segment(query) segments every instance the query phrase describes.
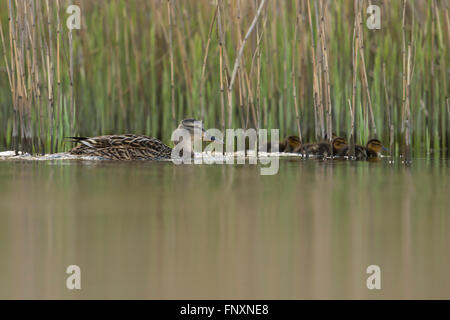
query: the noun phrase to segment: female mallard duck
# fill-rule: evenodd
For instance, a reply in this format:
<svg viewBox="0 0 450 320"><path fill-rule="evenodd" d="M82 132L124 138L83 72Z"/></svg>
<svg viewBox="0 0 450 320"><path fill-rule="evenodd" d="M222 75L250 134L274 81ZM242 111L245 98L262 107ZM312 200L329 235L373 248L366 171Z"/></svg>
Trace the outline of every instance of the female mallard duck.
<svg viewBox="0 0 450 320"><path fill-rule="evenodd" d="M75 155L94 156L101 157L105 159L116 160L156 160L171 159L172 149L158 139L143 135L127 134L121 135L109 135L93 137L70 137L71 141L81 143L69 151L69 153ZM188 131L193 139L195 129L199 130L202 139L206 141L214 141L215 137L207 137L205 129L202 127L200 122L193 119L185 119L180 122L178 129L184 129Z"/></svg>
<svg viewBox="0 0 450 320"><path fill-rule="evenodd" d="M379 158L381 151L388 151L383 145L380 140L376 139L370 139L365 146L359 145L355 145L355 156L357 160L374 159ZM350 156L350 147L351 146L347 145L339 151L338 156Z"/></svg>
<svg viewBox="0 0 450 320"><path fill-rule="evenodd" d="M278 152L293 152L301 147L301 145L300 140L298 136L288 136L283 140L278 143ZM275 152L276 145L271 145L273 144L269 141L266 145L266 150L260 149L260 151Z"/></svg>
<svg viewBox="0 0 450 320"><path fill-rule="evenodd" d="M301 147L298 151L307 156L312 155L326 157L332 156L337 156L340 150L345 147L347 143L345 139L341 137L334 137L331 143L328 141L323 141L316 143L307 144Z"/></svg>

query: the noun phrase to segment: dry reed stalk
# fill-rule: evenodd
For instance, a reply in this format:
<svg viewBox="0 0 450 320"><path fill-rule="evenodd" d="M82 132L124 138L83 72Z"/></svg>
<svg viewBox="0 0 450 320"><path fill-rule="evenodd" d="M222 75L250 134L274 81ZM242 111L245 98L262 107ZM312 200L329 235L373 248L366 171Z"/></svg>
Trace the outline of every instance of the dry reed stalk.
<svg viewBox="0 0 450 320"><path fill-rule="evenodd" d="M287 65L288 59L288 50L287 29L288 29L286 21L287 20L286 7L286 1L281 1L281 9L282 17L281 22L282 20L283 29L286 30L283 34L283 47L284 59L282 60L283 90L282 94L283 122L283 128L285 132L288 130L287 124L288 102L289 93L288 90L288 78L289 80L288 73Z"/></svg>
<svg viewBox="0 0 450 320"><path fill-rule="evenodd" d="M366 97L368 105L370 126L369 135L376 136L377 134L374 116L373 112L372 101L369 88L364 53L364 43L362 26L362 22L361 11L359 10L358 12L360 24L359 25L359 46L361 66L362 75L363 79L362 83L366 93Z"/></svg>
<svg viewBox="0 0 450 320"><path fill-rule="evenodd" d="M42 103L43 95L41 92L41 83L39 70L38 63L38 48L39 44L38 41L37 30L39 22L39 14L36 13L36 9L35 2L31 2L32 8L31 15L32 13L32 32L33 60L33 66L35 82L35 92L37 104L38 112L39 139L38 150L44 153L45 151L45 144L43 118L43 101ZM42 49L42 37L41 39L41 51ZM41 55L42 60L44 55ZM42 67L44 64L42 62Z"/></svg>
<svg viewBox="0 0 450 320"><path fill-rule="evenodd" d="M53 38L52 35L52 21L50 11L49 1L46 0L47 19L48 35L48 43L46 40L46 49L47 69L48 91L48 104L50 112L49 111L50 117L50 129L51 135L50 152L53 153L55 149L55 132L54 125L55 121L54 102L54 90L53 86L54 82L54 64L52 52L50 44Z"/></svg>
<svg viewBox="0 0 450 320"><path fill-rule="evenodd" d="M253 92L250 81L249 73L244 69L243 68L243 73L245 80L246 86L248 93L248 103L252 112L252 115L254 128L258 128L257 112L256 112L255 108L255 104L254 100L255 100ZM247 125L248 127L248 122Z"/></svg>
<svg viewBox="0 0 450 320"><path fill-rule="evenodd" d="M411 69L411 43L408 44L408 52L406 52L406 22L405 24L406 16L406 0L404 0L403 3L402 28L402 58L403 62L402 83L402 110L401 114L402 120L402 132L404 132L405 145L404 150L405 162L409 163L410 157L410 101L410 91ZM433 123L433 116L432 121Z"/></svg>
<svg viewBox="0 0 450 320"><path fill-rule="evenodd" d="M402 118L401 125L401 132L404 132L404 123L405 125L404 119L404 115L406 100L406 70L407 66L406 53L406 39L405 22L406 4L406 0L403 0L402 19L402 103L401 120Z"/></svg>
<svg viewBox="0 0 450 320"><path fill-rule="evenodd" d="M299 62L298 66L299 100L300 98L299 108L301 131L303 130L301 123L304 117L307 113L305 107L307 104L306 100L307 92L307 85L304 81L308 79L307 74L307 68L306 63L308 48L307 43L307 39L305 33L300 33L298 40L298 58L297 58ZM305 21L305 11L306 13L305 5L305 1L298 3L297 8L298 6L299 26L299 31L303 26L300 24ZM303 132L302 134L302 141L303 139Z"/></svg>
<svg viewBox="0 0 450 320"><path fill-rule="evenodd" d="M20 41L19 40L18 53L18 66L17 70L19 71L18 78L20 78L19 83L20 83L19 108L20 121L21 141L22 149L29 152L29 142L28 135L29 137L27 122L27 111L29 104L25 75L26 75L26 62L25 43L27 36L26 32L25 23L26 11L24 3L20 3L20 6L16 1L17 10L18 14L21 19L16 19L17 27L17 37Z"/></svg>
<svg viewBox="0 0 450 320"><path fill-rule="evenodd" d="M130 37L133 51L135 66L135 82L141 100L145 100L146 99L145 94L145 90L142 79L141 67L140 66L141 56L142 56L138 48L136 41L135 22L131 18L130 21L129 25L130 29ZM144 111L145 117L146 119L148 114L148 110L147 107Z"/></svg>
<svg viewBox="0 0 450 320"><path fill-rule="evenodd" d="M257 71L256 94L256 118L258 134L261 126L261 58L260 41L258 41L260 39L259 22L256 25L256 40L257 38L256 48L255 50L257 54L256 56L257 66L256 73Z"/></svg>
<svg viewBox="0 0 450 320"><path fill-rule="evenodd" d="M324 106L323 97L323 78L322 74L323 66L323 56L321 42L322 44L322 30L320 26L320 20L317 2L314 2L314 6L316 27L316 31L318 34L318 40L316 43L316 59L317 63L316 66L317 70L315 71L317 75L318 102L319 120L321 132L320 133L320 139L324 139L326 135L325 132L326 128L325 127Z"/></svg>
<svg viewBox="0 0 450 320"><path fill-rule="evenodd" d="M358 50L359 46L357 45L359 37L359 27L358 29L359 21L359 17L358 13L360 9L359 8L359 3L355 0L354 3L354 17L355 17L353 33L352 44L352 99L350 111L351 111L351 121L350 144L350 157L355 158L355 148L356 140L355 136L356 132L355 128L356 126L355 117L356 119L356 106L357 80L358 58Z"/></svg>
<svg viewBox="0 0 450 320"><path fill-rule="evenodd" d="M431 87L430 93L431 97L431 114L430 119L431 143L434 147L435 129L435 90L435 36L436 25L435 18L435 1L431 1L431 48L430 71L431 79L430 77Z"/></svg>
<svg viewBox="0 0 450 320"><path fill-rule="evenodd" d="M175 28L177 36L178 47L180 51L181 61L184 76L187 89L187 93L186 94L188 101L188 105L190 105L193 107L191 102L192 100L193 85L192 82L192 75L188 62L188 57L181 32L180 27ZM192 114L194 114L194 110L191 110Z"/></svg>
<svg viewBox="0 0 450 320"><path fill-rule="evenodd" d="M240 0L236 0L236 6L231 6L232 16L235 16L234 22L235 26L236 40L237 47L239 47L242 41L242 37L240 29L241 29L240 24L241 9L241 5ZM237 86L239 104L237 109L241 123L241 129L245 126L244 120L244 116L243 103L244 103L243 96L242 79L242 75L241 66L238 69L238 82Z"/></svg>
<svg viewBox="0 0 450 320"><path fill-rule="evenodd" d="M6 43L2 26L2 23L0 23L0 33L2 44L4 61L7 73L9 83L12 97L13 101L13 110L15 110L15 103L14 96L15 98L14 89L13 79L14 75L14 63L15 62L11 61L11 69L7 58L7 54ZM9 12L8 14L8 18L10 26L12 22L11 16L12 18L12 16ZM10 27L10 40L11 38L11 25ZM11 47L11 58L12 56L12 45ZM15 128L15 121L13 121L13 125ZM13 143L13 147L15 147L14 144L14 140ZM15 150L17 150L16 147ZM13 130L14 132L14 127Z"/></svg>
<svg viewBox="0 0 450 320"><path fill-rule="evenodd" d="M447 32L447 36L448 40L447 39L447 44L450 43L450 25L449 10L449 6L447 6L445 10L446 27Z"/></svg>
<svg viewBox="0 0 450 320"><path fill-rule="evenodd" d="M74 134L75 116L75 105L74 84L74 64L73 43L73 38L72 29L69 29L68 33L69 49L69 71L70 103L70 115L71 119L70 124L70 130L69 134L72 135Z"/></svg>
<svg viewBox="0 0 450 320"><path fill-rule="evenodd" d="M18 144L18 116L17 93L16 82L17 72L16 68L17 68L15 56L16 42L15 30L15 26L13 18L13 12L11 0L9 0L8 3L9 36L10 42L11 73L12 77L12 84L11 88L13 107L13 114L12 137L12 145L17 155L19 145Z"/></svg>
<svg viewBox="0 0 450 320"><path fill-rule="evenodd" d="M120 66L120 48L119 44L120 34L119 25L119 21L116 17L115 22L115 44L114 57L115 61L113 65L114 65L116 74L116 81L117 95L119 99L119 105L122 112L122 119L124 123L126 129L128 132L128 117L127 112L124 101L124 91L122 87L122 74ZM118 7L118 2L116 0L116 11Z"/></svg>
<svg viewBox="0 0 450 320"><path fill-rule="evenodd" d="M224 73L223 64L223 55L224 57L223 50L223 38L221 18L221 9L219 0L217 0L218 12L217 21L219 40L219 70L220 88L221 110L221 126L222 132L225 132L225 114L224 93L224 88L223 71Z"/></svg>
<svg viewBox="0 0 450 320"><path fill-rule="evenodd" d="M411 151L410 147L411 143L410 128L410 118L411 114L410 107L410 98L411 74L412 70L411 65L411 43L409 43L408 46L407 70L406 88L406 92L405 111L404 109L405 117L405 161L409 162L411 158Z"/></svg>
<svg viewBox="0 0 450 320"><path fill-rule="evenodd" d="M385 103L387 110L388 121L389 137L389 151L390 155L393 155L394 132L394 128L392 116L391 105L388 94L387 89L386 70L385 63L383 63L383 83L384 89Z"/></svg>
<svg viewBox="0 0 450 320"><path fill-rule="evenodd" d="M296 93L297 89L296 90L296 85L295 64L295 54L297 43L297 31L299 27L299 21L300 17L297 13L296 25L295 23L294 40L294 44L292 47L292 64L291 62L292 68L291 72L292 78L292 84L293 96L296 119L296 122L297 130L300 142L302 145L302 136L300 123L300 119L298 105Z"/></svg>
<svg viewBox="0 0 450 320"><path fill-rule="evenodd" d="M245 114L244 107L243 89L242 80L242 72L239 72L238 77L239 77L238 82L238 98L239 103L238 107L238 111L240 122L240 126L241 128L245 128L245 124L244 115Z"/></svg>
<svg viewBox="0 0 450 320"><path fill-rule="evenodd" d="M354 133L355 131L354 125L355 123L353 105L352 107L352 103L349 98L348 101L348 103L350 115L351 121L351 133ZM353 158L355 157L355 144L351 142L350 145L350 157Z"/></svg>
<svg viewBox="0 0 450 320"><path fill-rule="evenodd" d="M253 74L253 70L255 63L257 57L260 50L260 46L262 39L263 34L264 36L267 19L267 15L266 15L263 22L263 29L257 38L256 45L256 47L252 56L249 74Z"/></svg>
<svg viewBox="0 0 450 320"><path fill-rule="evenodd" d="M414 46L414 40L413 33L415 20L414 17L414 6L412 9L413 11L412 16L410 41L408 45L407 75L406 90L406 101L405 108L406 106L405 115L405 129L406 161L410 163L411 157L411 115L412 117L411 110L411 82L413 74L414 68L414 64L412 54L412 49ZM438 15L437 11L435 15Z"/></svg>
<svg viewBox="0 0 450 320"><path fill-rule="evenodd" d="M279 53L277 41L277 32L276 27L278 23L278 19L277 8L275 1L271 1L272 6L271 10L270 10L272 14L271 19L271 41L273 48L270 53L271 55L271 60L275 61L279 61ZM271 97L278 100L279 90L280 92L279 85L280 81L278 72L275 71L277 67L275 63L271 64L272 70L273 80L272 93ZM278 115L275 120L279 121ZM278 109L278 102L275 108Z"/></svg>
<svg viewBox="0 0 450 320"><path fill-rule="evenodd" d="M208 56L210 44L211 42L211 37L214 24L216 19L218 8L218 3L215 7L212 18L210 24L208 35L208 38L205 49L205 52L202 65L201 80L199 90L199 97L201 105L201 120L204 120L205 108L205 104L203 96L203 94L206 78L206 64Z"/></svg>
<svg viewBox="0 0 450 320"><path fill-rule="evenodd" d="M232 128L232 118L233 114L232 103L232 94L231 90L227 90L227 103L228 101L227 108L227 116L228 128ZM237 46L241 45L240 44L240 33L239 26L237 26L236 31L239 35L237 39ZM226 86L228 89L228 78L225 74ZM234 22L230 21L230 25L232 25L232 23ZM239 69L238 67L238 73L239 71L240 67ZM230 16L232 15L231 13ZM230 19L231 21L231 16Z"/></svg>
<svg viewBox="0 0 450 320"><path fill-rule="evenodd" d="M172 21L172 17L171 0L167 0L168 23L169 27L169 43L170 65L170 78L171 84L170 82L171 92L171 101L172 119L173 125L175 128L176 124L176 120L175 101L175 95L174 74L174 59L173 50Z"/></svg>
<svg viewBox="0 0 450 320"><path fill-rule="evenodd" d="M318 80L316 62L315 44L314 39L314 34L313 29L311 12L310 5L310 1L308 0L306 1L307 5L308 17L310 30L311 44L311 54L313 74L313 95L314 109L315 131L315 141L319 140L321 129L320 130L319 109L319 105L318 98L319 100Z"/></svg>
<svg viewBox="0 0 450 320"><path fill-rule="evenodd" d="M62 99L61 78L60 53L60 40L62 35L61 24L60 13L59 15L60 9L60 1L56 0L57 16L57 21L56 26L57 24L56 35L56 67L57 89L58 95L57 102L61 107L62 103ZM56 113L57 131L59 131L60 121L61 117L62 117L60 108L57 108ZM56 145L58 145L58 135L56 138Z"/></svg>
<svg viewBox="0 0 450 320"><path fill-rule="evenodd" d="M251 91L252 90L248 90L246 84L245 80L245 76L244 72L241 72L240 82L242 83L242 88L244 96L244 102L246 106L246 110L245 125L244 124L245 129L247 129L249 125L250 113L250 101L251 97L249 91Z"/></svg>
<svg viewBox="0 0 450 320"><path fill-rule="evenodd" d="M243 72L239 66L238 73L238 90L239 104L238 111L241 123L241 128L247 129L247 125L245 119L244 99L245 91L245 84L243 81ZM236 13L236 19L235 19L237 39L237 46L241 46L240 45L242 41L241 28L241 21L240 23L241 15L241 1L237 0ZM248 108L247 110L247 120L248 118ZM253 59L252 62L253 64Z"/></svg>
<svg viewBox="0 0 450 320"><path fill-rule="evenodd" d="M232 118L232 89L235 79L240 60L246 43L256 24L261 13L263 7L266 0L261 0L260 4L251 25L250 26L241 44L240 48L236 57L233 69L231 76L231 79L228 88L229 115L229 123L231 126Z"/></svg>
<svg viewBox="0 0 450 320"><path fill-rule="evenodd" d="M32 64L32 48L30 48L30 44L31 40L31 30L30 26L31 22L31 6L25 2L24 6L25 10L25 20L26 38L30 40L30 41L26 41L26 63L28 72L27 77L27 82L28 86L27 90L28 92L28 96L26 110L26 137L28 145L28 149L30 153L33 152L33 129L32 114L33 96L34 98L33 91Z"/></svg>
<svg viewBox="0 0 450 320"><path fill-rule="evenodd" d="M132 79L130 65L130 55L129 36L128 27L127 23L122 25L123 29L123 44L125 51L125 65L126 75L128 86L122 93L123 96L128 95L129 103L130 107L134 105L134 95L133 95L131 87L132 83ZM128 18L126 6L125 5L122 9L122 16L124 20L125 21L129 21L129 18Z"/></svg>
<svg viewBox="0 0 450 320"><path fill-rule="evenodd" d="M447 115L450 120L450 98L446 98L447 114Z"/></svg>
<svg viewBox="0 0 450 320"><path fill-rule="evenodd" d="M226 73L224 73L225 84L224 82L225 88L227 88L229 84L229 82L228 77ZM230 101L231 97L230 99L230 94L227 90L227 101ZM228 128L231 128L231 124L230 125L229 123Z"/></svg>
<svg viewBox="0 0 450 320"><path fill-rule="evenodd" d="M6 45L2 25L0 22L0 34L2 43L3 55L5 66L7 72L8 80L10 85L10 89L13 90L12 79L11 73L8 60L7 57L7 52Z"/></svg>
<svg viewBox="0 0 450 320"><path fill-rule="evenodd" d="M448 51L448 43L444 44L445 42L441 25L440 11L445 11L448 15L448 0L446 10L441 10L444 8L439 8L437 2L435 5L435 12L437 28L437 32L439 43L438 49L439 51L439 61L438 65L440 70L441 77L440 81L440 85L445 91L445 96L446 98L448 93L447 78L442 70L447 70L447 64L448 58L445 58L445 51ZM443 122L438 120L438 137L440 132L442 137L438 138L442 143L440 148L446 148L446 141L444 132L446 131L447 126L445 120L445 108L444 97L442 97L442 100L437 104L441 103L442 107L438 109L438 118L442 118ZM411 41L414 41L413 32L411 32ZM414 13L413 16L412 24L414 25ZM414 70L414 66L413 64L412 73ZM412 61L415 61L414 56ZM441 6L444 6L443 2ZM447 32L449 31L447 28Z"/></svg>
<svg viewBox="0 0 450 320"><path fill-rule="evenodd" d="M14 30L10 31L10 39L12 36L12 42L14 46L13 51L14 55L11 56L12 62L11 62L15 67L16 73L12 76L16 78L15 95L13 101L15 109L14 113L15 118L17 145L19 145L19 139L22 139L24 137L23 124L23 113L24 85L22 76L24 71L22 68L23 40L23 32L19 33L19 31L23 31L20 25L19 16L21 9L16 2L16 19L12 24ZM20 137L19 134L19 128L20 130Z"/></svg>
<svg viewBox="0 0 450 320"><path fill-rule="evenodd" d="M325 91L326 104L327 122L327 138L331 143L332 137L332 112L331 99L330 86L329 73L328 58L328 54L326 42L326 36L324 24L324 10L323 3L324 2L320 1L321 12L320 25L322 37L321 36L322 53L323 69L325 85L326 86Z"/></svg>
<svg viewBox="0 0 450 320"><path fill-rule="evenodd" d="M227 90L227 103L228 101L227 108L227 112L228 118L227 116L228 127L226 128L232 128L233 125L232 124L233 116L232 118L233 113L232 102L232 92L231 90ZM225 73L226 82L226 86L228 89L228 79L226 74Z"/></svg>

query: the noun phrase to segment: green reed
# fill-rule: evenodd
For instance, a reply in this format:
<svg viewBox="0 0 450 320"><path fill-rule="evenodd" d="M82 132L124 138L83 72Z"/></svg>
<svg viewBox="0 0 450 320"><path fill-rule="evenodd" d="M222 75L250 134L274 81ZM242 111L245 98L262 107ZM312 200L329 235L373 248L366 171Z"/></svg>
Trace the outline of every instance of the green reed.
<svg viewBox="0 0 450 320"><path fill-rule="evenodd" d="M19 1L7 0L0 2L0 20L3 35L0 46L0 147L37 153L63 151L71 147L63 141L65 136L133 132L155 136L168 143L176 122L189 116L203 119L206 127L279 128L281 135L298 134L299 127L304 142L319 139L329 130L350 139L353 107L355 143L364 143L375 134L389 146L392 129L394 154L404 154L407 141L412 140L413 152L448 151L450 109L448 80L450 31L449 8L445 1L405 1L371 1L381 6L381 30L371 30L366 27L368 1L267 1L245 45L232 90L228 90L236 57L261 1L225 0L176 1L172 0L148 1L143 0L73 1L81 7L81 30L72 30L72 42L66 25L68 0L29 0ZM353 91L352 79L356 80Z"/></svg>

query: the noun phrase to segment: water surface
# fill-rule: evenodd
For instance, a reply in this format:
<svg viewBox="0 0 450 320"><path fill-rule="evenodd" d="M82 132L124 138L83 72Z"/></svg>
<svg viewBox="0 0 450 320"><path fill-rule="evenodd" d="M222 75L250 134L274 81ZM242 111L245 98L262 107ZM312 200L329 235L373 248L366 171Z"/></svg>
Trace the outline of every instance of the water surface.
<svg viewBox="0 0 450 320"><path fill-rule="evenodd" d="M0 161L0 298L65 298L238 299L365 298L450 298L450 172L448 160L414 159L412 165L407 167L400 163L338 162L281 158L279 174L272 176L261 176L257 165L174 165L169 162L132 162L56 160L48 161ZM382 274L382 290L368 290L366 286L366 267L374 264L380 266ZM66 287L66 267L72 264L81 266L81 290L70 291Z"/></svg>

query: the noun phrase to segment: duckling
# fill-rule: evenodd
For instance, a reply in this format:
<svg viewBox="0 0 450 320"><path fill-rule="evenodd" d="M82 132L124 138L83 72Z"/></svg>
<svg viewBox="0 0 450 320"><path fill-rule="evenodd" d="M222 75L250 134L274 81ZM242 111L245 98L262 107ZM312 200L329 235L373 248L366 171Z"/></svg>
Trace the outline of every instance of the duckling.
<svg viewBox="0 0 450 320"><path fill-rule="evenodd" d="M388 151L384 146L380 140L376 139L372 139L370 140L369 140L366 146L366 151L368 159L369 158L377 158L381 155L381 151L385 151L386 152Z"/></svg>
<svg viewBox="0 0 450 320"><path fill-rule="evenodd" d="M305 150L303 149L310 149L314 146L312 145L316 145L319 143L308 143L310 144L306 144L303 146L301 145L297 147L297 148L292 151L295 153L301 153ZM321 142L328 142L327 134L326 132L324 138ZM338 137L333 131L332 136L332 140Z"/></svg>
<svg viewBox="0 0 450 320"><path fill-rule="evenodd" d="M297 136L289 136L285 138L281 144L280 142L280 152L288 152L290 153L295 151L293 150L296 150L301 147L301 143L299 137Z"/></svg>
<svg viewBox="0 0 450 320"><path fill-rule="evenodd" d="M328 141L323 141L316 143L307 144L302 147L299 151L307 156L311 155L327 157L332 155L337 156L340 150L345 147L347 143L345 139L341 137L334 137L331 143Z"/></svg>
<svg viewBox="0 0 450 320"><path fill-rule="evenodd" d="M124 134L120 135L109 135L93 137L68 137L73 142L81 143L69 151L69 153L75 155L96 156L112 160L156 160L171 159L172 149L158 139L143 135L129 134ZM194 129L200 130L202 138L206 141L214 141L215 137L208 137L205 130L201 125L199 126L195 119L184 119L179 124L178 129L184 129L189 131L193 140L194 136Z"/></svg>
<svg viewBox="0 0 450 320"><path fill-rule="evenodd" d="M284 139L278 143L278 152L296 152L294 151L301 147L301 145L300 140L298 136L289 136ZM276 150L274 150L276 146L274 145L270 142L269 141L266 145L266 151L269 152L273 152ZM264 149L260 149L261 152Z"/></svg>
<svg viewBox="0 0 450 320"><path fill-rule="evenodd" d="M376 139L370 139L365 146L359 145L355 145L355 156L357 160L362 160L379 158L381 151L388 151L383 145L380 140ZM338 156L350 156L350 147L351 146L347 145L339 151Z"/></svg>

